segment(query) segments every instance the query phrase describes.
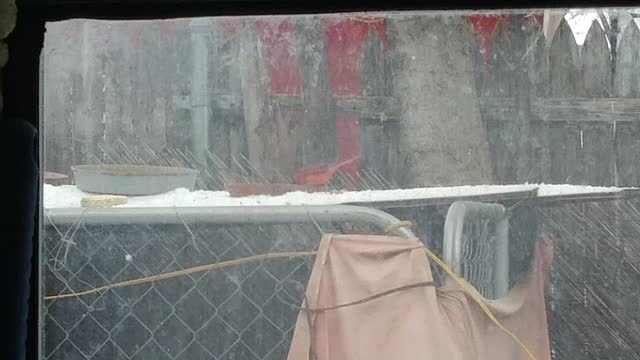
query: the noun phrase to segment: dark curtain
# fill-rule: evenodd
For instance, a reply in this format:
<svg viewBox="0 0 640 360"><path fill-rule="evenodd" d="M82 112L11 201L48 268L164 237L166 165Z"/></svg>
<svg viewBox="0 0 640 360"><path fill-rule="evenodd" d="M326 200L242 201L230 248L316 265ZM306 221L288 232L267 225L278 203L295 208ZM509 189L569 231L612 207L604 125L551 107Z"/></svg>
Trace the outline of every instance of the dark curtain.
<svg viewBox="0 0 640 360"><path fill-rule="evenodd" d="M29 308L36 309L36 293L30 284L32 276L32 258L34 247L34 235L37 222L38 190L38 136L35 128L25 121L6 119L0 123L2 138L1 142L3 162L2 167L3 186L2 191L5 211L3 215L3 263L7 268L4 273L9 285L2 293L8 300L3 308L6 316L2 316L5 336L10 337L3 342L3 350L9 353L3 359L24 359L26 354L27 326L27 318L38 314L29 314Z"/></svg>

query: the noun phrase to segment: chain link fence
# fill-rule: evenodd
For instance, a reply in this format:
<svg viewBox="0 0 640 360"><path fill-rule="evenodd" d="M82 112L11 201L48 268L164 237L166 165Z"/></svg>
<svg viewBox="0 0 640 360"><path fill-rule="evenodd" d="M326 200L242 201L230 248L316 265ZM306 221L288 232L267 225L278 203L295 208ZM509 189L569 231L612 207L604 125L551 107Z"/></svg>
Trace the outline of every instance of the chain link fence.
<svg viewBox="0 0 640 360"><path fill-rule="evenodd" d="M230 268L193 274L153 283L108 290L101 293L45 302L44 355L45 360L152 359L286 359L295 323L314 257L256 262ZM555 255L548 295L549 324L553 359L640 359L640 223L640 207L637 199L621 199L594 202L539 204L515 211L510 224L512 285L529 267L534 239L548 236L554 239ZM245 226L179 225L87 225L80 219L72 226L46 226L44 242L46 261L44 265L45 295L53 295L88 290L107 284L268 252L312 250L317 247L322 232L370 232L374 230L339 224ZM396 210L398 218L417 220L416 233L440 253L444 206ZM487 221L480 219L478 224L469 224L469 235L478 234L487 239ZM466 250L466 260L471 267L473 254L487 267L483 251Z"/></svg>
<svg viewBox="0 0 640 360"><path fill-rule="evenodd" d="M314 258L293 258L286 260L263 261L220 270L193 274L159 282L109 290L99 294L45 302L45 358L53 360L130 359L282 359L286 357L302 296ZM316 249L321 231L313 226L296 225L224 227L193 225L188 226L168 225L156 226L132 225L90 226L80 223L66 228L50 227L46 229L45 245L47 262L45 266L45 287L47 295L84 291L110 283L139 278L262 253Z"/></svg>
<svg viewBox="0 0 640 360"><path fill-rule="evenodd" d="M548 295L550 333L554 359L640 359L640 269L640 200L631 198L627 199L563 204L538 209L542 233L554 239L555 246L553 267Z"/></svg>

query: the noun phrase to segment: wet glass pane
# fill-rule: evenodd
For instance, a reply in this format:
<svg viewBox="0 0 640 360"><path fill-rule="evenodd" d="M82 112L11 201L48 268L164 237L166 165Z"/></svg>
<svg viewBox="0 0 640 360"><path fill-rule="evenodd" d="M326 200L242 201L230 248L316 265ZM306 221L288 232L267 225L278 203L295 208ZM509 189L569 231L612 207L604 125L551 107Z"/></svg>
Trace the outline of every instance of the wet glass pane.
<svg viewBox="0 0 640 360"><path fill-rule="evenodd" d="M409 12L247 17L221 17L132 21L69 20L47 24L42 63L44 206L42 246L44 360L154 359L319 360L328 359L634 359L640 357L639 266L640 216L637 187L640 181L640 9L592 9L486 12Z"/></svg>

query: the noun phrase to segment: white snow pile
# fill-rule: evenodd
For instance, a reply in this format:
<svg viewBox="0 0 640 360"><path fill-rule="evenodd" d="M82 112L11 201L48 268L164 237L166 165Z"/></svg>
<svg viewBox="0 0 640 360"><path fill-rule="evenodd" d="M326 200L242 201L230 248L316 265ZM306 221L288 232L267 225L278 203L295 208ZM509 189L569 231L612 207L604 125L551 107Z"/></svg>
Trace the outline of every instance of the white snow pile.
<svg viewBox="0 0 640 360"><path fill-rule="evenodd" d="M190 191L182 188L158 195L129 197L128 203L118 207L189 207L212 206L267 206L290 205L330 205L354 203L371 203L391 201L433 199L451 197L463 197L531 191L537 188L539 197L604 193L613 193L625 190L625 188L566 185L524 184L520 185L493 185L437 187L390 190L379 190L357 191L337 193L321 192L315 193L293 192L277 196L268 196L264 195L241 197L231 197L228 192L220 191ZM82 198L90 195L71 185L55 186L44 184L43 201L44 207L48 209L61 208L78 208Z"/></svg>

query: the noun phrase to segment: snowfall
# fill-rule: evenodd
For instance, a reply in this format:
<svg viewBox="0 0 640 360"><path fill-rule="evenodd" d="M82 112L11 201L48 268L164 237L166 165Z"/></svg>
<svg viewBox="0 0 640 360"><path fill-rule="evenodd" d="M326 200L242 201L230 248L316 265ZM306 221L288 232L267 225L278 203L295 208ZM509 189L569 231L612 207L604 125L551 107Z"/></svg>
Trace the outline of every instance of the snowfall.
<svg viewBox="0 0 640 360"><path fill-rule="evenodd" d="M599 187L568 185L524 184L520 185L491 185L415 188L411 189L354 191L337 193L321 192L310 193L300 192L293 192L277 196L269 196L263 195L240 197L231 197L228 192L220 191L191 191L182 188L158 195L128 197L128 203L117 207L191 207L214 206L267 206L290 205L329 205L359 203L370 203L407 200L424 200L450 197L454 198L479 196L484 195L517 193L531 191L537 189L538 197L545 197L567 195L581 195L622 192L626 188L608 187ZM80 208L81 198L92 195L82 191L75 186L71 185L53 186L45 183L43 191L43 204L46 209L65 208Z"/></svg>
<svg viewBox="0 0 640 360"><path fill-rule="evenodd" d="M190 191L186 189L177 189L160 195L128 197L128 203L119 207L189 207L212 206L265 206L288 205L330 205L356 203L371 203L393 201L430 199L450 197L470 197L495 194L504 194L537 190L539 197L570 195L585 195L599 193L613 193L625 190L624 188L568 185L524 184L520 185L491 185L419 188L394 190L377 190L331 193L318 192L314 193L294 192L278 196L263 196L231 197L227 191ZM43 204L46 209L65 208L78 208L82 198L90 195L71 185L56 186L44 185L43 194ZM592 23L595 19L602 27L602 23L595 10L587 9L576 10L572 8L565 17L573 31L578 45L582 45ZM621 34L630 21L635 21L640 27L640 19L633 19L626 12L626 17L621 19ZM605 20L609 21L609 12L604 12Z"/></svg>

